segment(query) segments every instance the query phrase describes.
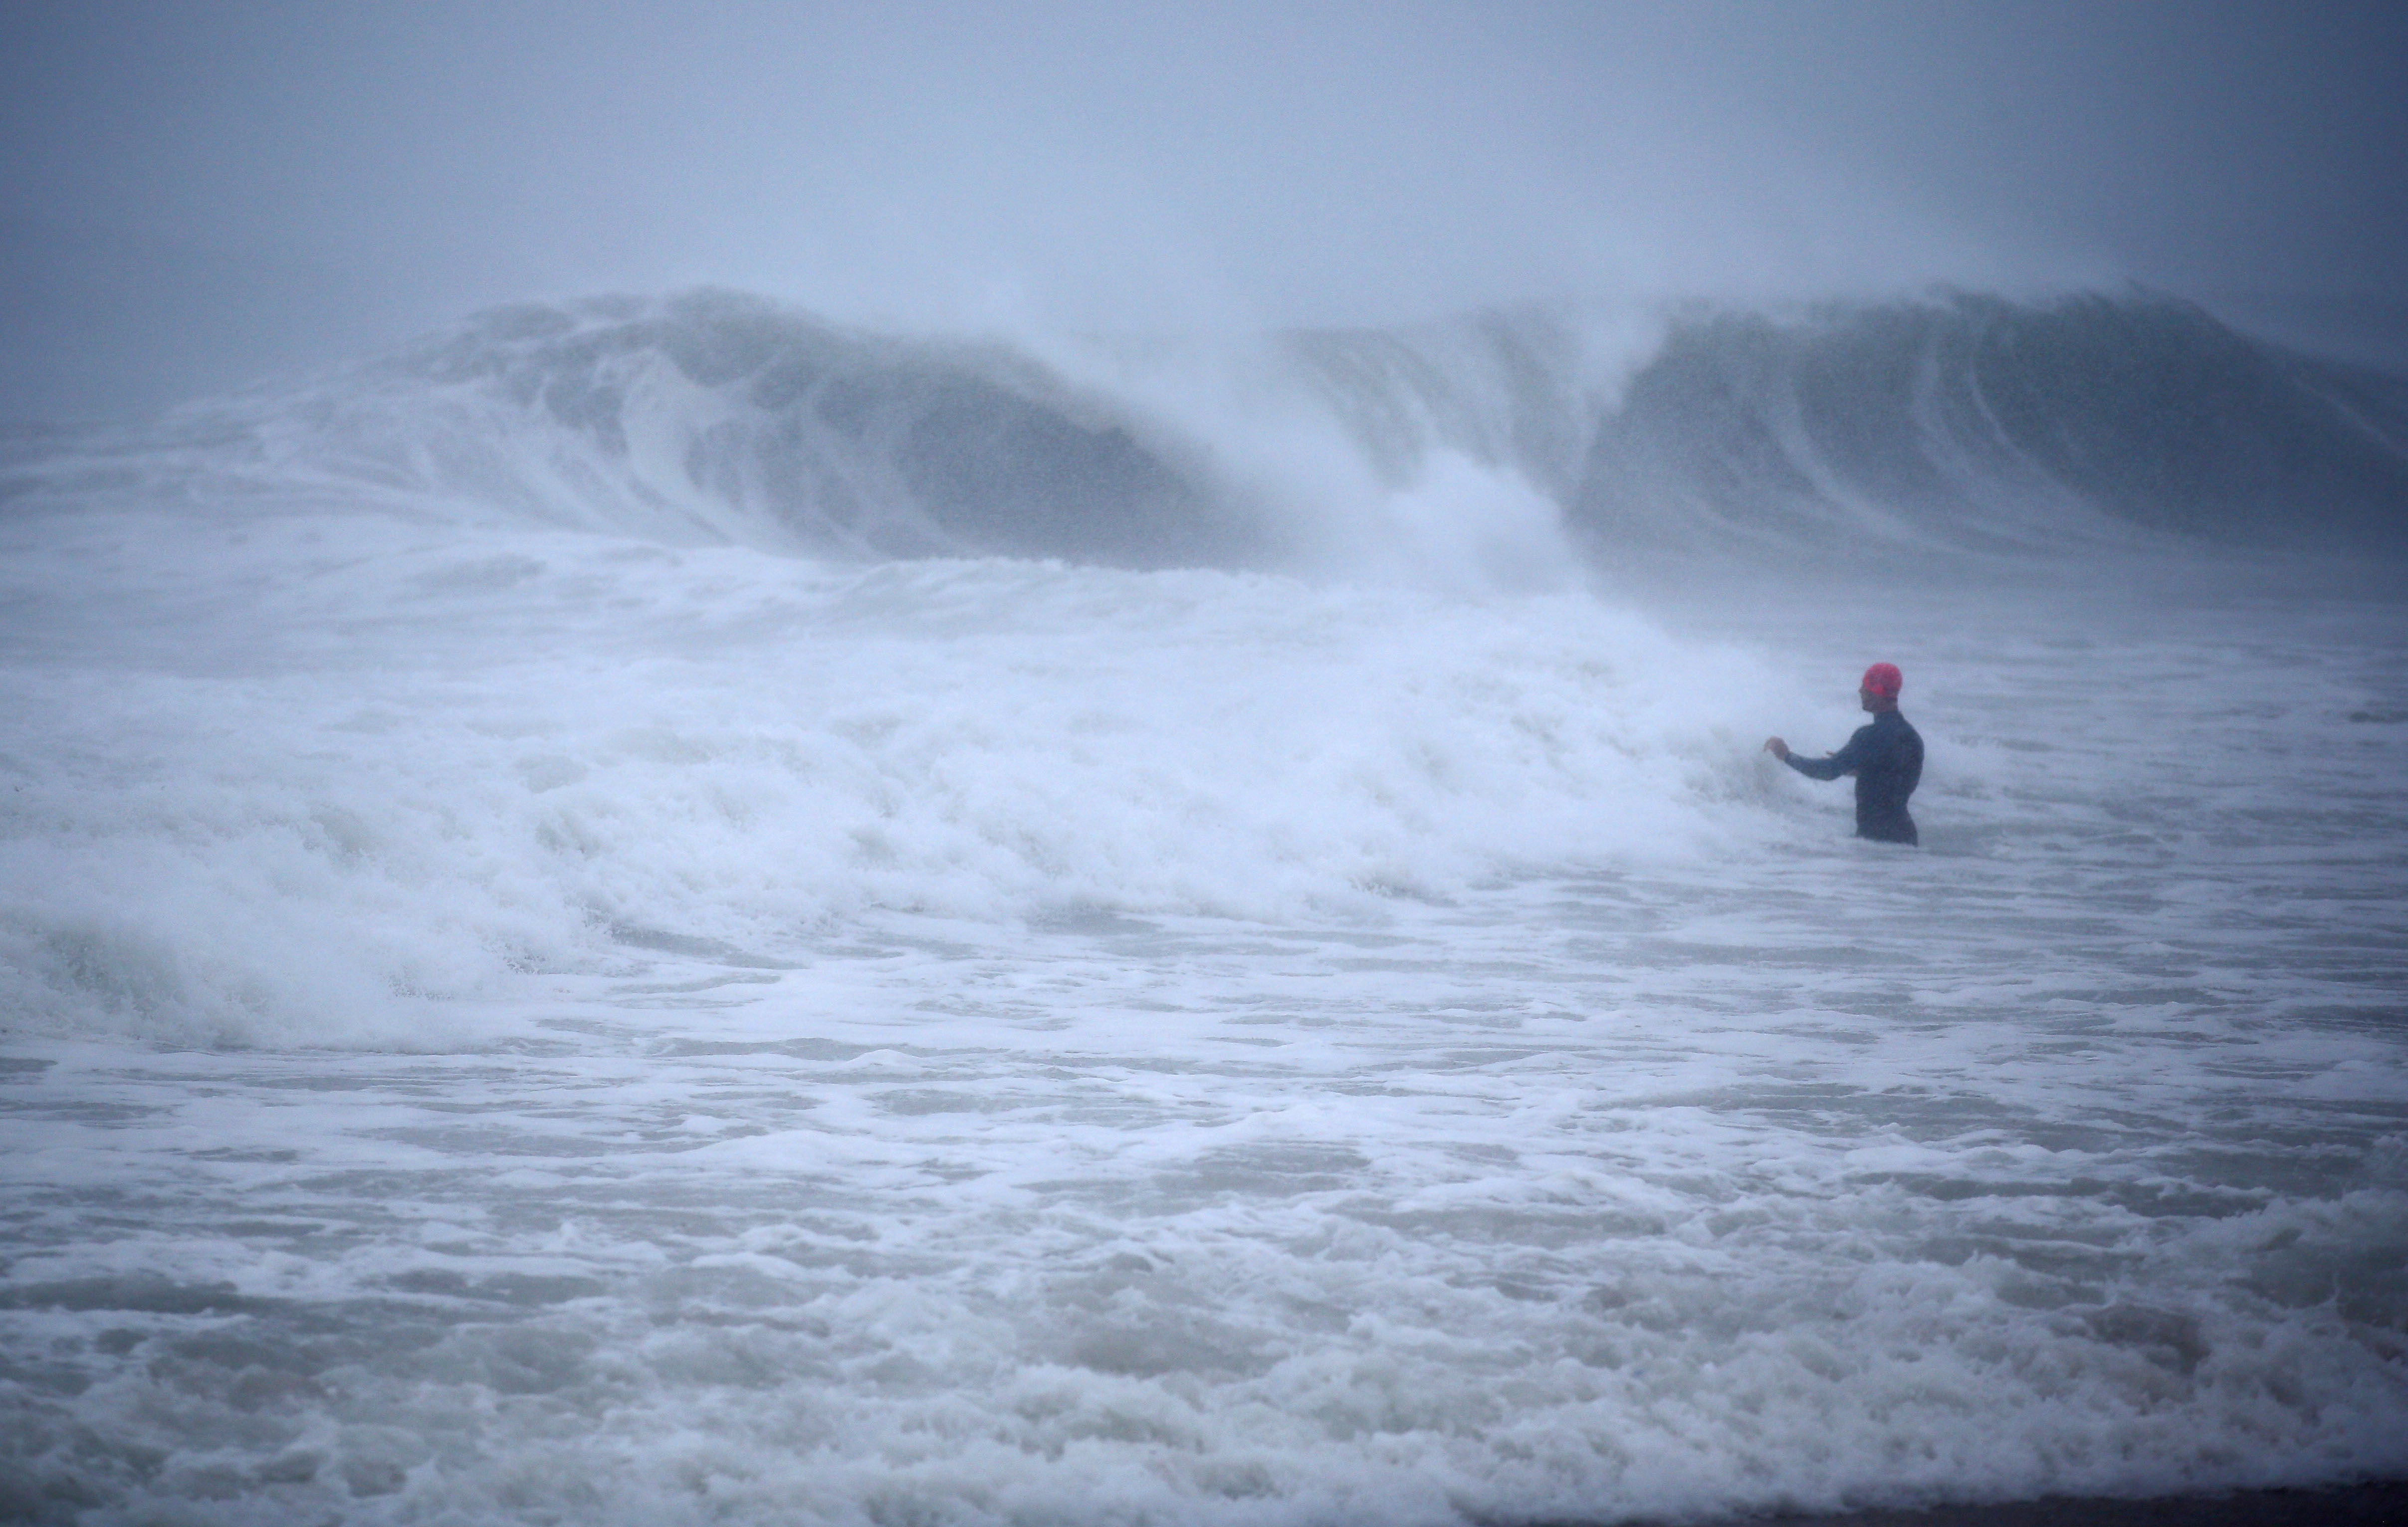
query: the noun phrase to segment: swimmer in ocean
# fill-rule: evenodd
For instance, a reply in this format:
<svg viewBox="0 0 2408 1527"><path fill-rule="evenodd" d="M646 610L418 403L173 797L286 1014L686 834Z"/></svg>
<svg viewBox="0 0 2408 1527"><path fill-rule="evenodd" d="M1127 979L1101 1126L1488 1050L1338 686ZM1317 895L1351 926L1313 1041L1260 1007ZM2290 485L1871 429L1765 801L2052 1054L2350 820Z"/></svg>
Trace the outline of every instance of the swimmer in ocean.
<svg viewBox="0 0 2408 1527"><path fill-rule="evenodd" d="M1800 758L1778 736L1769 738L1763 748L1808 778L1828 781L1852 773L1856 778L1856 835L1872 840L1916 845L1919 840L1915 823L1907 809L1908 799L1919 781L1924 760L1923 740L1898 709L1903 677L1898 666L1877 662L1866 669L1858 689L1861 706L1874 721L1857 730L1840 751L1821 759Z"/></svg>

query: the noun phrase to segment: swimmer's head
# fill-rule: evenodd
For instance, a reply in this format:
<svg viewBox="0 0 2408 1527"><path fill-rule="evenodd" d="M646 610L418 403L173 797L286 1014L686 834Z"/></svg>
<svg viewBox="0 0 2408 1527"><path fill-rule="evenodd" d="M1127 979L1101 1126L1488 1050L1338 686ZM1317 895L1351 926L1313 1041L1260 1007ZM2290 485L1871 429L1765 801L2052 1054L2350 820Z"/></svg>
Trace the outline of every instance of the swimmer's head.
<svg viewBox="0 0 2408 1527"><path fill-rule="evenodd" d="M1860 697L1868 709L1885 708L1895 705L1902 688L1902 674L1895 664L1878 661L1867 668L1860 681Z"/></svg>

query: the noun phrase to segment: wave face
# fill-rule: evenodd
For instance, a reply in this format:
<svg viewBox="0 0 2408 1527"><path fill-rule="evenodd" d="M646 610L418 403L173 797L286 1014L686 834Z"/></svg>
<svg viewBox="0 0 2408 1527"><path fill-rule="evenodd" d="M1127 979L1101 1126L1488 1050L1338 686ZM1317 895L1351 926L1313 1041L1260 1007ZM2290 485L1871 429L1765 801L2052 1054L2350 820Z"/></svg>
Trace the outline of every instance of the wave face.
<svg viewBox="0 0 2408 1527"><path fill-rule="evenodd" d="M2074 298L2036 307L1970 295L1776 316L1700 310L1639 325L1530 309L1398 330L1302 330L1234 350L897 337L850 331L752 297L705 292L660 301L619 299L508 307L303 393L263 394L190 411L145 449L148 472L267 492L367 495L430 511L868 560L1002 554L1137 568L1337 566L1470 565L1507 582L1579 550L1605 564L1660 548L1728 552L1857 544L2037 549L2162 537L2397 549L2408 536L2408 379L2295 353L2240 335L2198 307L2147 295ZM10 492L58 485L55 464L13 469Z"/></svg>
<svg viewBox="0 0 2408 1527"><path fill-rule="evenodd" d="M437 452L418 485L437 492L459 486L570 519L594 512L639 526L689 524L735 540L881 558L972 554L1064 555L1117 565L1238 564L1260 559L1259 545L1213 515L1168 448L1139 442L1127 424L1032 361L992 347L902 341L851 334L752 298L706 292L658 304L604 300L564 308L527 305L496 311L378 368L386 397L423 392L451 403L447 427L412 440L408 415L378 419L370 450Z"/></svg>
<svg viewBox="0 0 2408 1527"><path fill-rule="evenodd" d="M1716 315L1679 327L1601 426L1570 512L1595 539L1865 534L1969 542L2047 540L2073 529L2128 527L2220 538L2398 543L2408 527L2408 381L2286 352L2239 335L2199 308L2167 300L2091 297L2030 308L1984 297L1827 312L1789 324L1755 315Z"/></svg>

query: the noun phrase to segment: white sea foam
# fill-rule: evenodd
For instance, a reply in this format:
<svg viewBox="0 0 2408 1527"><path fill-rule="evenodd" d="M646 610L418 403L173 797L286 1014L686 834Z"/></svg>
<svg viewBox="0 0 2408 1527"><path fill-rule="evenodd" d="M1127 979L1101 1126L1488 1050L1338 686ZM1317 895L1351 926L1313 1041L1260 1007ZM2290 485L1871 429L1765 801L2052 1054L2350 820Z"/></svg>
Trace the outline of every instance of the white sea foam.
<svg viewBox="0 0 2408 1527"><path fill-rule="evenodd" d="M20 1011L221 1039L326 1032L326 1011L371 1014L380 1044L399 1002L491 992L516 969L592 969L628 939L672 935L776 954L805 931L877 907L1010 919L1074 906L1260 917L1375 915L1383 897L1452 895L1479 878L1534 865L1665 856L1768 827L1714 807L1764 793L1736 728L1772 698L1764 666L1731 649L1677 646L1644 621L1571 595L1492 604L1212 573L1138 575L1025 564L928 564L839 571L734 550L673 551L538 532L457 541L306 519L257 521L230 538L183 520L134 516L12 558L23 641L51 646L63 626L106 621L82 653L22 674L9 758L9 918ZM151 567L100 591L74 582L76 562L120 555ZM214 563L214 588L176 580Z"/></svg>

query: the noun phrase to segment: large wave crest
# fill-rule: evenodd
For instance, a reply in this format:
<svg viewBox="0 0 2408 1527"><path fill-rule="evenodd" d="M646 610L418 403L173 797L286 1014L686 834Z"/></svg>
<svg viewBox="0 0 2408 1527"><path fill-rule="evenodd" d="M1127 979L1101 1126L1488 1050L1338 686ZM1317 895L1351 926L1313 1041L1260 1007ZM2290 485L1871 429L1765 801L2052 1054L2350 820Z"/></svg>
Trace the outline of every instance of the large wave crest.
<svg viewBox="0 0 2408 1527"><path fill-rule="evenodd" d="M11 496L161 478L267 495L365 498L434 514L572 525L686 544L724 543L869 560L1002 554L1132 567L1377 566L1412 542L1419 562L1512 569L1581 551L1607 563L1664 548L1713 551L1881 543L2041 549L2176 535L2230 541L2397 548L2408 535L2408 379L2249 339L2195 306L2143 293L2021 304L1967 294L1772 314L1698 308L1633 322L1535 308L1392 330L1297 330L1240 347L904 336L851 330L758 298L707 291L659 300L617 298L501 308L328 382L197 407L136 445L12 467Z"/></svg>

